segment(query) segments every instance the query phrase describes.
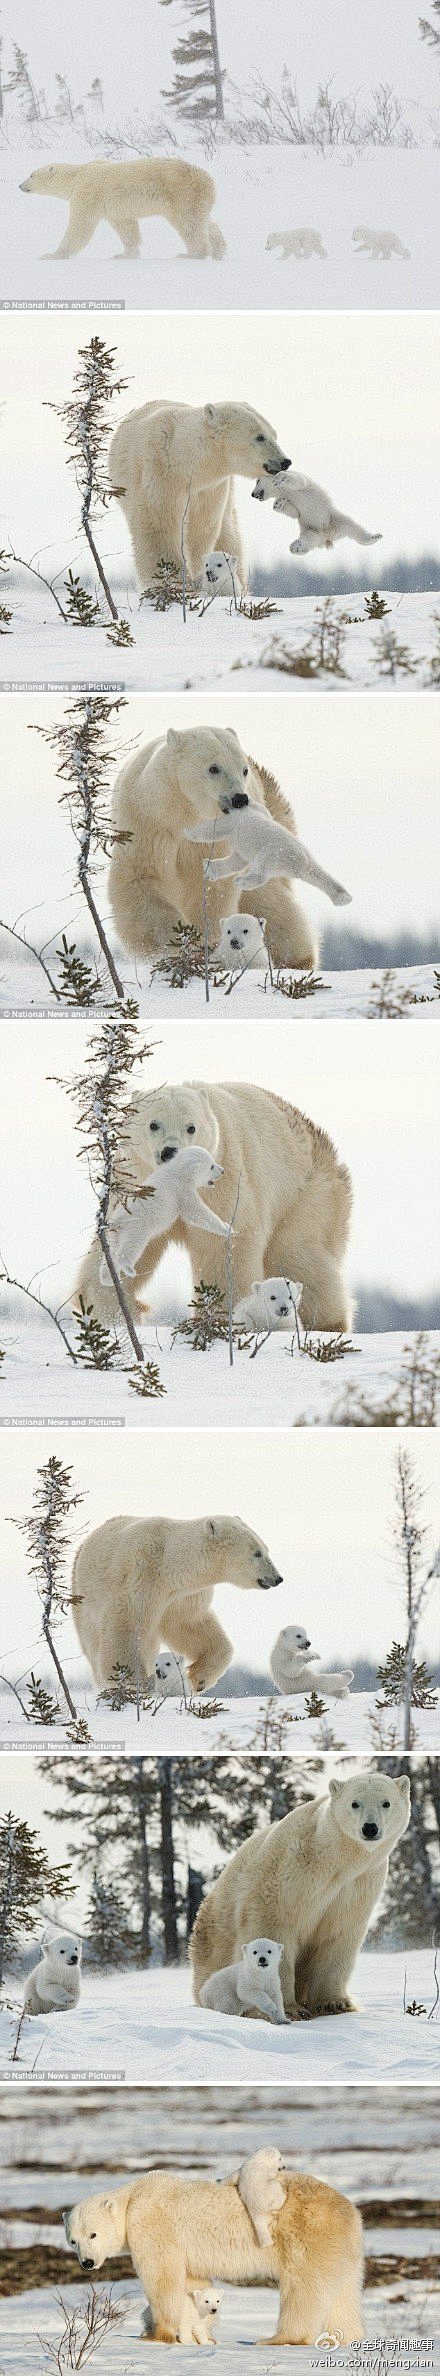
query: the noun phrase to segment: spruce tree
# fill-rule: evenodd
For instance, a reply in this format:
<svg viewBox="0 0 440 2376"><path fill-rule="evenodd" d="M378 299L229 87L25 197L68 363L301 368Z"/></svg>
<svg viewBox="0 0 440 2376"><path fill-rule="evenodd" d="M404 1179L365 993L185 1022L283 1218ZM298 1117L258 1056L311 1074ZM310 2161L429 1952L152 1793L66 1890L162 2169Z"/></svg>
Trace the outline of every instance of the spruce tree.
<svg viewBox="0 0 440 2376"><path fill-rule="evenodd" d="M10 1810L0 1821L0 1987L3 1981L5 1962L14 1956L21 1934L31 1934L34 1929L39 1900L44 1896L55 1900L70 1893L72 1884L69 1866L53 1869L35 1831L25 1822L19 1821Z"/></svg>
<svg viewBox="0 0 440 2376"><path fill-rule="evenodd" d="M393 1641L392 1647L383 1666L378 1667L377 1673L382 1695L381 1705L385 1707L403 1703L405 1699L407 1679L406 1673L407 1655L405 1646ZM413 1663L410 1688L412 1706L432 1708L436 1706L438 1696L424 1660Z"/></svg>
<svg viewBox="0 0 440 2376"><path fill-rule="evenodd" d="M216 124L224 120L224 99L223 92L224 72L221 68L216 13L216 0L185 0L185 9L188 20L188 29L183 31L172 52L176 72L172 86L162 94L174 110L185 120L197 123L209 119ZM172 0L161 0L161 6L172 5Z"/></svg>
<svg viewBox="0 0 440 2376"><path fill-rule="evenodd" d="M77 1713L54 1641L54 1630L65 1614L68 1603L68 1584L66 1576L66 1563L71 1547L71 1515L83 1502L83 1495L72 1487L73 1470L52 1454L37 1472L32 1511L24 1518L10 1520L25 1536L29 1557L29 1573L35 1580L42 1611L42 1632L55 1668L71 1717L76 1720Z"/></svg>
<svg viewBox="0 0 440 2376"><path fill-rule="evenodd" d="M127 833L113 830L110 807L109 788L116 757L112 720L127 706L123 696L112 697L95 692L91 695L77 696L68 706L61 724L34 728L57 755L57 774L66 786L60 796L60 807L66 806L76 848L76 880L85 900L117 998L124 1000L124 987L117 970L97 904L93 882L101 857L107 857L114 845L128 840Z"/></svg>

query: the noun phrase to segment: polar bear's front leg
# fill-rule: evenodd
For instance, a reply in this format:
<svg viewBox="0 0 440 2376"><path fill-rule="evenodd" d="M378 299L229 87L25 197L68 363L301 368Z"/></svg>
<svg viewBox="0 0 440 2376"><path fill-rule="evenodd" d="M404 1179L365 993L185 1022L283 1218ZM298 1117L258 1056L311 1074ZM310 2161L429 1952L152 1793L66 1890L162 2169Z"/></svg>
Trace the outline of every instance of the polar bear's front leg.
<svg viewBox="0 0 440 2376"><path fill-rule="evenodd" d="M202 1595L192 1595L182 1601L171 1601L163 1613L161 1622L163 1637L170 1648L177 1654L186 1657L191 1690L198 1694L204 1689L210 1689L224 1675L232 1656L232 1644Z"/></svg>
<svg viewBox="0 0 440 2376"><path fill-rule="evenodd" d="M56 260L74 256L86 248L90 243L101 217L99 207L94 209L76 199L72 199L67 227L57 250L46 252L47 260Z"/></svg>

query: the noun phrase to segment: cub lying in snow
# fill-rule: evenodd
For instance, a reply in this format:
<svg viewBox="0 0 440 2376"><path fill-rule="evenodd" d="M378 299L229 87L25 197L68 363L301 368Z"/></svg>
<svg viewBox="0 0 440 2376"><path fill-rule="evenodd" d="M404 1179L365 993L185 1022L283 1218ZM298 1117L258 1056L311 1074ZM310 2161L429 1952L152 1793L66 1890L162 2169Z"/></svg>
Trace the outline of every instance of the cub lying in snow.
<svg viewBox="0 0 440 2376"><path fill-rule="evenodd" d="M403 245L399 237L392 232L372 230L362 226L353 229L352 239L357 243L357 252L367 253L376 258L389 258L393 253L407 259L411 253Z"/></svg>
<svg viewBox="0 0 440 2376"><path fill-rule="evenodd" d="M281 2154L277 2148L262 2148L244 2161L233 2179L254 2227L258 2242L263 2247L271 2245L270 2215L281 2208L286 2199L286 2187L280 2182L280 2173L284 2166Z"/></svg>
<svg viewBox="0 0 440 2376"><path fill-rule="evenodd" d="M370 545L382 540L381 532L371 534L349 516L337 510L328 494L316 483L291 470L269 483L265 475L258 478L251 496L260 502L272 499L275 486L274 510L298 519L301 533L298 539L290 547L291 553L302 554L322 546L331 549L335 542L346 537L363 545Z"/></svg>
<svg viewBox="0 0 440 2376"><path fill-rule="evenodd" d="M198 1195L198 1186L212 1187L222 1175L223 1167L215 1162L208 1150L195 1146L190 1149L181 1149L168 1160L166 1171L162 1170L145 1198L141 1193L128 1197L127 1206L118 1207L109 1231L114 1242L114 1261L125 1277L134 1277L137 1263L150 1241L167 1230L178 1217L190 1225L223 1237L228 1237L229 1225L208 1209ZM108 1271L104 1256L100 1268L100 1280L105 1286L108 1282Z"/></svg>
<svg viewBox="0 0 440 2376"><path fill-rule="evenodd" d="M300 1282L292 1282L283 1276L269 1278L259 1282L254 1282L250 1291L234 1308L233 1318L239 1329L270 1332L294 1328L296 1304L301 1294Z"/></svg>
<svg viewBox="0 0 440 2376"><path fill-rule="evenodd" d="M27 1977L24 1990L24 2005L26 2014L33 2016L58 2011L68 2011L77 2004L80 1993L81 1944L75 1935L61 1931L54 1936L45 1932L42 1942L42 1956L40 1961Z"/></svg>
<svg viewBox="0 0 440 2376"><path fill-rule="evenodd" d="M269 1938L263 1937L249 1941L241 1947L241 1960L212 1973L200 1988L200 2004L229 2015L255 2013L274 2023L285 2024L286 2019L279 1976L279 1967L282 1951L280 1944Z"/></svg>
<svg viewBox="0 0 440 2376"><path fill-rule="evenodd" d="M215 2342L215 2336L213 2331L223 2297L223 2289L214 2289L211 2285L187 2287L179 2324L179 2335L178 2339L181 2344ZM151 2309L148 2305L143 2314L141 2325L141 2335L144 2340L150 2339L154 2334L154 2323Z"/></svg>
<svg viewBox="0 0 440 2376"><path fill-rule="evenodd" d="M352 896L315 861L305 845L285 827L280 825L261 807L248 801L235 806L235 801L226 794L221 798L219 814L213 821L206 819L194 826L186 828L185 839L209 844L209 855L204 867L208 880L216 881L234 871L240 892L259 888L277 876L300 878L323 890L334 905L350 904ZM229 854L216 860L211 853L215 846L215 838L225 841L225 818L229 842Z"/></svg>
<svg viewBox="0 0 440 2376"><path fill-rule="evenodd" d="M283 252L283 260L287 260L292 254L298 257L309 257L314 253L323 256L327 255L320 233L308 227L289 231L269 234L266 241L266 251L271 251L280 246Z"/></svg>
<svg viewBox="0 0 440 2376"><path fill-rule="evenodd" d="M354 1679L352 1670L336 1672L326 1671L314 1664L318 1654L314 1654L302 1629L287 1625L279 1634L272 1650L270 1662L273 1678L279 1690L288 1695L306 1693L315 1690L334 1698L345 1698L349 1693L350 1686Z"/></svg>

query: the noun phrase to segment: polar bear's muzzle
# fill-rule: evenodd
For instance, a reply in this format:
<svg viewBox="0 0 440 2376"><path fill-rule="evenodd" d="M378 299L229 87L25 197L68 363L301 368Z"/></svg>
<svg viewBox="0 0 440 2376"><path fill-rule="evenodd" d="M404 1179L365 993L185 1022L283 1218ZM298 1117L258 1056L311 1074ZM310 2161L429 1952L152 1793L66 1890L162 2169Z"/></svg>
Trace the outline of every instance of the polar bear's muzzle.
<svg viewBox="0 0 440 2376"><path fill-rule="evenodd" d="M220 795L219 800L219 807L222 814L229 815L232 810L237 810L242 809L249 805L249 797L246 792L239 791L232 793L225 792Z"/></svg>
<svg viewBox="0 0 440 2376"><path fill-rule="evenodd" d="M267 460L264 465L264 475L276 476L287 471L291 466L291 458L287 458L283 456L273 461Z"/></svg>
<svg viewBox="0 0 440 2376"><path fill-rule="evenodd" d="M162 1148L160 1156L160 1163L163 1164L170 1161L178 1154L179 1150L177 1143L167 1144Z"/></svg>

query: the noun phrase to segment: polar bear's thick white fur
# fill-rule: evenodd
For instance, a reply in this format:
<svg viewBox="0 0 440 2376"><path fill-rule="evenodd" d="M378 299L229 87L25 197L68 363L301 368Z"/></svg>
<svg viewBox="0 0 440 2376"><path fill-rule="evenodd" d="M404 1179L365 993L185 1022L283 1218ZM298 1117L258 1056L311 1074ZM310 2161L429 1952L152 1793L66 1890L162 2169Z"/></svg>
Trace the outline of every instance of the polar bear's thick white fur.
<svg viewBox="0 0 440 2376"><path fill-rule="evenodd" d="M280 2210L286 2199L286 2187L279 2176L285 2165L278 2147L261 2148L243 2162L237 2174L236 2181L240 2196L247 2210L260 2245L270 2247L271 2239L270 2217Z"/></svg>
<svg viewBox="0 0 440 2376"><path fill-rule="evenodd" d="M127 1204L117 1208L110 1232L114 1257L117 1267L125 1277L135 1277L137 1264L147 1245L163 1235L178 1218L191 1227L222 1237L228 1237L228 1225L207 1207L197 1191L203 1186L209 1190L222 1176L222 1166L216 1163L205 1148L193 1145L181 1149L171 1157L166 1169L161 1169L146 1197L141 1194L128 1197ZM107 1268L104 1259L100 1269L101 1282L106 1284Z"/></svg>
<svg viewBox="0 0 440 2376"><path fill-rule="evenodd" d="M188 2287L184 2299L180 2321L178 2340L181 2344L190 2344L194 2342L200 2345L216 2341L214 2330L223 2297L223 2290L207 2285L203 2287ZM143 2314L141 2322L141 2339L150 2340L154 2335L153 2317L151 2308L149 2305Z"/></svg>
<svg viewBox="0 0 440 2376"><path fill-rule="evenodd" d="M250 1292L234 1308L234 1322L239 1330L258 1332L294 1330L295 1322L295 1309L301 1293L301 1282L288 1280L284 1277L273 1277L253 1283Z"/></svg>
<svg viewBox="0 0 440 2376"><path fill-rule="evenodd" d="M315 1662L317 1654L312 1652L310 1643L305 1649L302 1629L287 1625L280 1633L272 1649L270 1662L272 1674L278 1689L288 1696L312 1691L323 1692L333 1698L346 1698L354 1678L352 1670L330 1672L320 1668Z"/></svg>
<svg viewBox="0 0 440 2376"><path fill-rule="evenodd" d="M239 580L237 576L238 562L238 554L215 551L205 555L202 567L200 585L201 592L210 596L219 595L229 596L230 600L236 601L240 591Z"/></svg>
<svg viewBox="0 0 440 2376"><path fill-rule="evenodd" d="M214 182L209 174L183 159L139 158L131 160L94 159L82 164L56 163L38 167L20 186L23 192L68 200L70 208L69 220L55 257L64 258L76 255L90 243L97 226L103 220L107 221L120 239L124 255L135 258L141 245L140 218L162 216L178 231L190 258L223 257L226 244L218 225L209 219L216 194Z"/></svg>
<svg viewBox="0 0 440 2376"><path fill-rule="evenodd" d="M294 254L297 258L305 257L309 258L314 254L325 257L327 253L322 240L321 234L312 228L305 227L301 229L269 234L266 241L266 251L272 251L278 247L282 249L282 260L286 260Z"/></svg>
<svg viewBox="0 0 440 2376"><path fill-rule="evenodd" d="M189 1660L189 1684L195 1692L215 1684L229 1663L232 1646L211 1610L215 1586L223 1580L243 1590L274 1588L283 1580L260 1537L238 1517L224 1516L187 1520L117 1516L92 1531L75 1553L72 1578L72 1607L79 1640L99 1688L106 1686L118 1664L135 1672L138 1661L146 1676L152 1676L162 1643Z"/></svg>
<svg viewBox="0 0 440 2376"><path fill-rule="evenodd" d="M238 912L223 918L220 940L214 954L214 964L222 968L229 967L232 972L264 967L267 956L264 921Z"/></svg>
<svg viewBox="0 0 440 2376"><path fill-rule="evenodd" d="M110 443L108 476L128 521L136 570L141 587L147 592L154 582L158 565L165 562L182 569L182 539L190 579L199 579L205 556L211 549L237 554L237 576L244 587L247 579L247 568L234 500L234 473L251 480L259 469L279 475L289 464L268 421L246 403L228 402L199 406L151 401L126 416Z"/></svg>
<svg viewBox="0 0 440 2376"><path fill-rule="evenodd" d="M363 545L370 545L382 540L382 532L370 533L348 515L338 511L325 490L301 474L289 471L285 479L280 479L279 485L269 484L264 476L259 478L253 491L253 498L259 501L273 500L275 511L298 519L301 535L289 548L293 554L302 554L319 547L332 548L336 541L346 538Z"/></svg>
<svg viewBox="0 0 440 2376"><path fill-rule="evenodd" d="M392 232L373 230L361 226L355 228L352 235L353 239L357 244L358 252L367 252L374 258L390 258L393 254L409 259L410 251L402 243L398 235Z"/></svg>
<svg viewBox="0 0 440 2376"><path fill-rule="evenodd" d="M205 865L208 879L216 881L228 875L231 866L240 887L245 890L255 890L277 876L299 878L322 890L334 905L351 904L351 894L316 862L306 847L262 808L248 800L246 805L235 806L234 799L226 795L221 799L218 817L213 826L205 820L187 829L187 839L209 845L209 852ZM229 847L225 856L215 858L215 841L224 839L226 830Z"/></svg>
<svg viewBox="0 0 440 2376"><path fill-rule="evenodd" d="M43 1935L41 1959L27 1977L24 1990L24 2003L26 2014L33 2016L59 2011L70 2011L79 2001L80 1985L81 1944L75 1935L66 1931L60 1931L52 1935L49 1931Z"/></svg>
<svg viewBox="0 0 440 2376"><path fill-rule="evenodd" d="M235 1303L248 1293L253 1280L277 1275L302 1280L300 1318L311 1327L344 1330L351 1324L351 1305L342 1271L351 1207L351 1180L327 1134L276 1094L252 1083L181 1084L138 1093L128 1108L121 1157L130 1192L155 1181L157 1169L193 1138L219 1162L223 1172L212 1193L214 1211L229 1224L234 1213L233 1292ZM135 1309L147 1280L153 1275L160 1257L171 1241L187 1248L195 1283L215 1284L227 1302L227 1242L178 1220L145 1248L137 1266L135 1283L128 1281L126 1291ZM77 1288L102 1320L117 1319L119 1309L112 1285L103 1288L100 1280L101 1248L97 1236L82 1266Z"/></svg>
<svg viewBox="0 0 440 2376"><path fill-rule="evenodd" d="M119 772L113 794L112 823L114 834L128 837L113 844L108 890L115 924L123 946L140 959L167 953L178 924L191 924L203 932L203 853L186 839L186 827L204 819L216 819L220 794L251 799L295 836L295 817L274 778L243 750L235 730L223 727L198 727L177 731L171 728L164 737L141 747ZM208 887L208 927L211 946L216 947L223 917L236 908L245 913L262 914L267 922L274 963L312 967L318 955L318 938L298 902L296 890L291 881L269 883L260 897L239 890L232 873L229 879Z"/></svg>
<svg viewBox="0 0 440 2376"><path fill-rule="evenodd" d="M362 2291L363 2261L361 2218L354 2206L324 2182L286 2172L286 2200L273 2224L270 2246L259 2247L248 2213L232 2180L187 2179L166 2171L150 2171L147 2177L130 2181L118 2190L86 2198L63 2214L67 2245L76 2250L81 2268L89 2272L102 2268L106 2260L128 2251L152 2312L154 2339L170 2344L178 2342L186 2291L216 2279L238 2285L263 2280L280 2288L280 2308L276 2344L313 2343L318 2332L336 2332L343 2343L363 2338Z"/></svg>
<svg viewBox="0 0 440 2376"><path fill-rule="evenodd" d="M155 1679L160 1698L184 1696L187 1679L184 1659L178 1660L173 1652L169 1650L162 1650L155 1662Z"/></svg>
<svg viewBox="0 0 440 2376"><path fill-rule="evenodd" d="M199 2001L205 2007L230 2015L254 2014L274 2023L284 2024L286 2020L279 1974L282 1946L272 1938L262 1937L253 1939L241 1948L240 1957L233 1963L213 1972L201 1988Z"/></svg>
<svg viewBox="0 0 440 2376"><path fill-rule="evenodd" d="M240 1948L264 1926L268 1934L283 1941L281 1984L286 2015L295 2022L305 2009L309 2014L347 2012L355 2009L347 1992L352 1969L387 1877L389 1854L405 1831L410 1818L410 1785L407 1777L390 1778L387 1774L365 1769L345 1779L332 1778L327 1797L304 1804L267 1830L255 1832L232 1857L199 1910L190 1943L196 2002L211 1974L237 1959Z"/></svg>

